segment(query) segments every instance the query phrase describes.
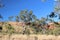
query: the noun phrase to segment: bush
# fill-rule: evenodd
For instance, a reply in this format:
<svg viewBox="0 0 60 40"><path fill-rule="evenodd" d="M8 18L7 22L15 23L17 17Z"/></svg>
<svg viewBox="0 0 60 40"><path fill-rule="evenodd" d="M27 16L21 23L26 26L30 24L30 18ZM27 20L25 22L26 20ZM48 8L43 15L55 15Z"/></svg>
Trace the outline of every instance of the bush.
<svg viewBox="0 0 60 40"><path fill-rule="evenodd" d="M7 24L6 26L7 30L7 33L14 33L14 29L11 25Z"/></svg>
<svg viewBox="0 0 60 40"><path fill-rule="evenodd" d="M23 32L23 34L25 34L29 35L30 34L30 30L29 29L25 29Z"/></svg>
<svg viewBox="0 0 60 40"><path fill-rule="evenodd" d="M55 35L60 35L60 27L55 29L53 31L54 36Z"/></svg>

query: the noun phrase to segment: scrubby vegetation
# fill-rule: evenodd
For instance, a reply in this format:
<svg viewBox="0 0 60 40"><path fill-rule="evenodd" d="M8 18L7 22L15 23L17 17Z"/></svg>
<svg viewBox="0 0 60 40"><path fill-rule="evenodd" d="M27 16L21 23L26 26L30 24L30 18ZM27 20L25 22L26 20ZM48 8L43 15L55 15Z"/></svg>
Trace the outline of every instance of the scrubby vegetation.
<svg viewBox="0 0 60 40"><path fill-rule="evenodd" d="M16 32L16 30L14 29L14 27L13 27L14 26L8 23L8 22L3 22L3 23L1 21L2 24L1 27L2 27L2 31L0 33L9 33L12 34L12 33L19 33L19 34L47 34L48 36L50 33L51 35L60 35L60 24L57 22L56 21L52 20L53 19L57 17L60 19L60 14L58 12L60 10L57 7L54 8L55 11L54 12L52 12L49 15L47 15L47 17L45 18L43 17L41 19L39 19L33 14L33 11L31 10L29 11L29 10L22 10L22 11L20 11L19 15L16 16L9 16L8 18L9 18L9 21L12 21L12 19L14 19L15 18L15 22L18 22L19 23L19 22L23 22L25 25L22 27L24 29L20 31ZM53 23L52 25L54 25L54 26L49 25L49 23ZM4 17L0 15L1 20ZM3 27L5 27L6 29L3 30ZM21 26L18 26L17 31L19 27L21 27ZM50 26L52 27L51 29ZM55 27L54 29L53 27ZM51 18L53 18L51 19ZM16 26L17 27L17 26Z"/></svg>
<svg viewBox="0 0 60 40"><path fill-rule="evenodd" d="M22 27L24 29L22 30L19 32L20 31L16 32L15 30L13 26L14 25L12 25L7 22L2 22L4 23L0 22L2 23L2 28L5 27L6 29L3 30L3 28L2 31L2 33L8 33L12 34L13 33L26 34L45 34L50 35L48 34L55 35L60 35L60 24L58 22L52 21L50 20L52 19L47 18L43 18L43 16L40 20L38 19L37 18L33 13L32 11L28 12L27 10L22 10L20 13L20 15L17 15L16 18L16 22L20 22L20 21L24 22L25 26ZM49 27L49 22L54 23L52 24L56 26L52 26L51 30L50 28L49 30L50 25ZM48 16L50 17L54 17L53 14L53 13ZM10 18L9 20L11 21ZM52 27L57 27L55 28ZM22 26L18 26L20 27ZM17 27L17 26L16 25L16 27ZM18 31L18 28L17 29ZM52 30L52 28L53 28L53 29Z"/></svg>

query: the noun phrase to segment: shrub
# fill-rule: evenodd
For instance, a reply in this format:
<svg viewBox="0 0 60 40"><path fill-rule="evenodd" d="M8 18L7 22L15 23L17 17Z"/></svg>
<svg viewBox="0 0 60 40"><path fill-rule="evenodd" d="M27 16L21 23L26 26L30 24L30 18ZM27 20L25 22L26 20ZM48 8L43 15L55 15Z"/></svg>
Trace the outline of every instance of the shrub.
<svg viewBox="0 0 60 40"><path fill-rule="evenodd" d="M60 35L60 27L55 29L53 31L54 36L55 35Z"/></svg>
<svg viewBox="0 0 60 40"><path fill-rule="evenodd" d="M25 34L29 35L30 34L30 30L29 29L25 29L23 32L23 34Z"/></svg>

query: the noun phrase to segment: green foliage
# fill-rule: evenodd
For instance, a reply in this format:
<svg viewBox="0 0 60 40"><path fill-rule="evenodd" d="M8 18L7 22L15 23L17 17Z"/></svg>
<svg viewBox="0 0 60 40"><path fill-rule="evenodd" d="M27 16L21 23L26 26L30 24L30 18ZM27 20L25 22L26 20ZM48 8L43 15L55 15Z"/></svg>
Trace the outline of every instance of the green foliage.
<svg viewBox="0 0 60 40"><path fill-rule="evenodd" d="M19 16L16 16L16 22L19 22Z"/></svg>
<svg viewBox="0 0 60 40"><path fill-rule="evenodd" d="M12 34L10 33L14 33L14 29L10 24L6 23L5 26L7 31L5 32Z"/></svg>
<svg viewBox="0 0 60 40"><path fill-rule="evenodd" d="M10 33L14 33L14 28L12 26L8 26L8 32Z"/></svg>
<svg viewBox="0 0 60 40"><path fill-rule="evenodd" d="M60 35L60 27L55 29L53 31L54 36L55 35Z"/></svg>
<svg viewBox="0 0 60 40"><path fill-rule="evenodd" d="M54 12L50 12L52 13L48 16L51 18L55 17L55 13Z"/></svg>
<svg viewBox="0 0 60 40"><path fill-rule="evenodd" d="M23 34L25 34L29 35L30 34L30 30L26 28L23 32Z"/></svg>
<svg viewBox="0 0 60 40"><path fill-rule="evenodd" d="M49 35L53 35L53 30L48 30L50 29L46 30L46 34Z"/></svg>
<svg viewBox="0 0 60 40"><path fill-rule="evenodd" d="M21 14L19 15L21 20L25 22L29 22L35 20L33 19L37 19L36 18L35 14L34 16L32 10L28 12L28 10L23 10L19 13Z"/></svg>
<svg viewBox="0 0 60 40"><path fill-rule="evenodd" d="M33 29L33 33L36 34L47 34L56 35L60 35L60 25L58 23L51 19L42 17L40 20L35 17L37 16L34 15L32 10L28 11L29 10L22 10L18 16L15 16L16 20L15 18L16 22L19 22L20 20L28 24L30 23L30 25L25 25L27 26L23 32L23 34L29 34L27 35L31 34L29 29L28 28L32 28ZM58 28L56 28L52 30L47 29L44 27L47 23L47 20L55 23L53 24ZM11 34L15 32L14 28L9 24L7 23L5 23L5 25L7 29L7 31L6 32ZM51 12L51 14L47 17L54 18L56 16L55 13L56 12ZM9 20L12 20L13 18L13 16L11 16L10 15ZM30 27L28 27L28 26L29 26Z"/></svg>

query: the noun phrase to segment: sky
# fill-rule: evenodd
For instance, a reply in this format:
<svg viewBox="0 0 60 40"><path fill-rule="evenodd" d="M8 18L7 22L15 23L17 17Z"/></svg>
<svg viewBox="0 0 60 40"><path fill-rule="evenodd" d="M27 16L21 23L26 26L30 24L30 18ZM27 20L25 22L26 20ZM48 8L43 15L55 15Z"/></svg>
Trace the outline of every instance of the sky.
<svg viewBox="0 0 60 40"><path fill-rule="evenodd" d="M8 20L9 15L10 16L14 16L19 15L20 11L23 10L27 9L28 11L32 10L34 15L36 15L39 20L41 17L47 17L45 16L49 14L53 11L54 7L54 0L48 0L45 2L40 1L42 0L2 0L2 3L6 6L2 8L0 8L0 13L4 18L4 20Z"/></svg>

